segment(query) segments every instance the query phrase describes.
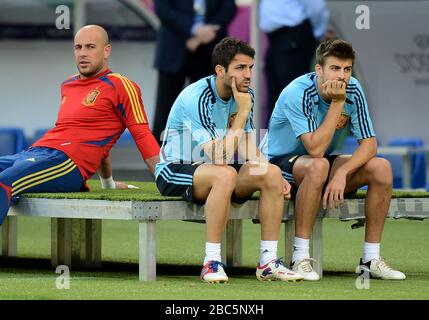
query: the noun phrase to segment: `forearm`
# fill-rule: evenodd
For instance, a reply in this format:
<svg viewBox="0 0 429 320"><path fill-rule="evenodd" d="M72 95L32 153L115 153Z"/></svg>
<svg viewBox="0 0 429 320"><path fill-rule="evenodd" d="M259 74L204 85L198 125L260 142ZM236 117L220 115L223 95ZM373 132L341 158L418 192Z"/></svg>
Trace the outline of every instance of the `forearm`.
<svg viewBox="0 0 429 320"><path fill-rule="evenodd" d="M359 146L355 151L349 161L346 162L338 169L342 171L347 175L351 174L353 173L365 164L371 159L376 156L377 152L377 145L376 138L375 137L362 140Z"/></svg>
<svg viewBox="0 0 429 320"><path fill-rule="evenodd" d="M98 172L99 176L104 179L108 178L112 176L112 169L110 157L107 157L103 159L100 165Z"/></svg>
<svg viewBox="0 0 429 320"><path fill-rule="evenodd" d="M304 145L308 152L310 156L315 157L323 157L323 156L331 143L336 130L336 126L338 122L343 108L344 102L332 102L327 114L325 118L319 128L315 131L309 135L309 138L304 140Z"/></svg>
<svg viewBox="0 0 429 320"><path fill-rule="evenodd" d="M157 155L152 157L144 160L147 166L152 174L153 176L155 173L155 168L156 164L160 161L159 155Z"/></svg>
<svg viewBox="0 0 429 320"><path fill-rule="evenodd" d="M103 189L114 189L116 188L116 184L112 176L112 167L110 157L108 156L102 160L98 171L99 176L101 185Z"/></svg>
<svg viewBox="0 0 429 320"><path fill-rule="evenodd" d="M252 140L249 134L246 134L246 135L245 139L242 139L239 144L238 150L241 157L248 161L252 161L260 163L268 163L268 161L256 145Z"/></svg>
<svg viewBox="0 0 429 320"><path fill-rule="evenodd" d="M139 124L133 125L128 127L129 130L143 159L148 159L159 155L160 148L155 138L149 128L148 124Z"/></svg>
<svg viewBox="0 0 429 320"><path fill-rule="evenodd" d="M204 148L205 152L214 164L224 165L228 163L233 157L244 134L244 126L247 119L247 114L237 114L230 129L228 131L226 135L221 139L217 139L207 144Z"/></svg>

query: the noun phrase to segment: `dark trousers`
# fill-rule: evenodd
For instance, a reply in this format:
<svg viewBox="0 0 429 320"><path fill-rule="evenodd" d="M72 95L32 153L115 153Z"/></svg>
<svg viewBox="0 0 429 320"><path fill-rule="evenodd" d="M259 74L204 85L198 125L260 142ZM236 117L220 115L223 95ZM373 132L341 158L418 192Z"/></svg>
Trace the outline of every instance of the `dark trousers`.
<svg viewBox="0 0 429 320"><path fill-rule="evenodd" d="M211 61L212 46L202 46L194 53L188 53L183 67L176 73L171 73L159 72L158 77L158 83L155 116L152 133L160 145L162 143L161 134L165 128L170 110L177 97L184 87L187 79L192 83L214 73Z"/></svg>
<svg viewBox="0 0 429 320"><path fill-rule="evenodd" d="M297 26L293 27L284 27L268 34L269 44L265 61L265 70L267 78L268 92L267 119L270 118L276 102L282 90L292 81L296 78L306 73L310 72L310 65L317 45L317 41L313 35L311 23L307 20Z"/></svg>

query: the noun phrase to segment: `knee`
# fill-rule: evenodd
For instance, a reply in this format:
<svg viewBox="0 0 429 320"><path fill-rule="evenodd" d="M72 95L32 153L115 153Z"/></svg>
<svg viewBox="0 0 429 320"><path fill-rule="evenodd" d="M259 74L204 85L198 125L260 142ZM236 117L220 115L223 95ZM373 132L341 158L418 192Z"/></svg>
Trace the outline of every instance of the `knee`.
<svg viewBox="0 0 429 320"><path fill-rule="evenodd" d="M326 181L328 177L330 165L328 160L325 158L315 158L310 161L306 167L306 172L305 177L309 179L311 181L312 185L319 187L323 186Z"/></svg>
<svg viewBox="0 0 429 320"><path fill-rule="evenodd" d="M236 170L234 168L227 166L219 166L214 185L214 187L220 188L221 189L225 191L223 192L228 192L232 193L236 186L237 174Z"/></svg>
<svg viewBox="0 0 429 320"><path fill-rule="evenodd" d="M393 183L393 178L392 169L391 165L389 161L383 158L371 158L365 166L365 168L368 172L370 182L385 186L387 187L391 187Z"/></svg>
<svg viewBox="0 0 429 320"><path fill-rule="evenodd" d="M267 169L264 175L263 176L263 185L265 189L268 189L273 190L278 189L280 193L281 191L282 193L283 187L282 180L283 182L282 174L280 169L278 166L271 164L267 164Z"/></svg>

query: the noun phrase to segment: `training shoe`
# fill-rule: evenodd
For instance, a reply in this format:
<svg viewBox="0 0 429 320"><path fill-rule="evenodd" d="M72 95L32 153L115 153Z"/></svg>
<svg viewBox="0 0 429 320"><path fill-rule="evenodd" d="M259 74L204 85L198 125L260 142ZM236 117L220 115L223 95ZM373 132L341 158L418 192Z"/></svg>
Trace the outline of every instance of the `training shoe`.
<svg viewBox="0 0 429 320"><path fill-rule="evenodd" d="M257 279L261 281L274 281L278 280L283 281L290 281L294 282L303 280L302 276L290 270L285 267L283 262L279 259L273 259L268 263L263 266L257 265L256 274Z"/></svg>
<svg viewBox="0 0 429 320"><path fill-rule="evenodd" d="M302 276L304 280L309 281L316 281L320 280L320 276L314 271L312 265L311 266L311 261L316 261L315 259L309 258L305 258L305 259L294 261L291 265L292 270Z"/></svg>
<svg viewBox="0 0 429 320"><path fill-rule="evenodd" d="M221 283L226 282L228 281L228 277L225 272L224 269L224 265L219 261L218 261L213 260L209 261L204 265L200 275L200 279L208 283Z"/></svg>
<svg viewBox="0 0 429 320"><path fill-rule="evenodd" d="M395 270L386 264L385 260L381 257L378 259L374 259L365 263L362 262L362 259L360 259L360 263L356 269L356 273L363 275L369 273L370 277L371 278L389 280L402 280L406 278L405 274L399 271Z"/></svg>

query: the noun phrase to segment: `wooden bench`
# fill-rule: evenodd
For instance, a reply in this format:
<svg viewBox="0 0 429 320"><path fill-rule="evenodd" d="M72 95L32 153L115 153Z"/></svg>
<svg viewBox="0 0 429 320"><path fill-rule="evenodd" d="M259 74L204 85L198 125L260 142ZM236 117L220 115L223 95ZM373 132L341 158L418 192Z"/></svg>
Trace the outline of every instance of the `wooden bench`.
<svg viewBox="0 0 429 320"><path fill-rule="evenodd" d="M141 190L99 190L98 181L91 181L93 191L86 193L52 194L31 194L23 195L19 202L11 208L8 217L0 229L1 252L3 256L15 256L17 252L17 220L18 216L47 217L51 218L51 263L53 267L64 264L71 268L82 267L92 267L96 268L101 266L101 224L103 219L126 220L136 220L139 224L139 280L144 281L156 280L156 221L164 220L204 221L204 207L190 204L178 198L160 196L154 183L132 183L140 186ZM229 266L241 266L242 238L242 219L258 219L258 200L250 200L242 205L233 204L223 243L223 260ZM323 254L323 218L330 217L344 221L364 219L364 193L360 192L357 199L346 199L343 209L321 210L314 227L312 239L310 243L310 253L317 261L314 267L322 276ZM424 219L429 218L429 193L425 192L410 193L396 192L390 206L388 217L393 218ZM292 252L292 240L294 236L294 206L292 201L285 201L284 215L285 231L285 261L289 262Z"/></svg>

